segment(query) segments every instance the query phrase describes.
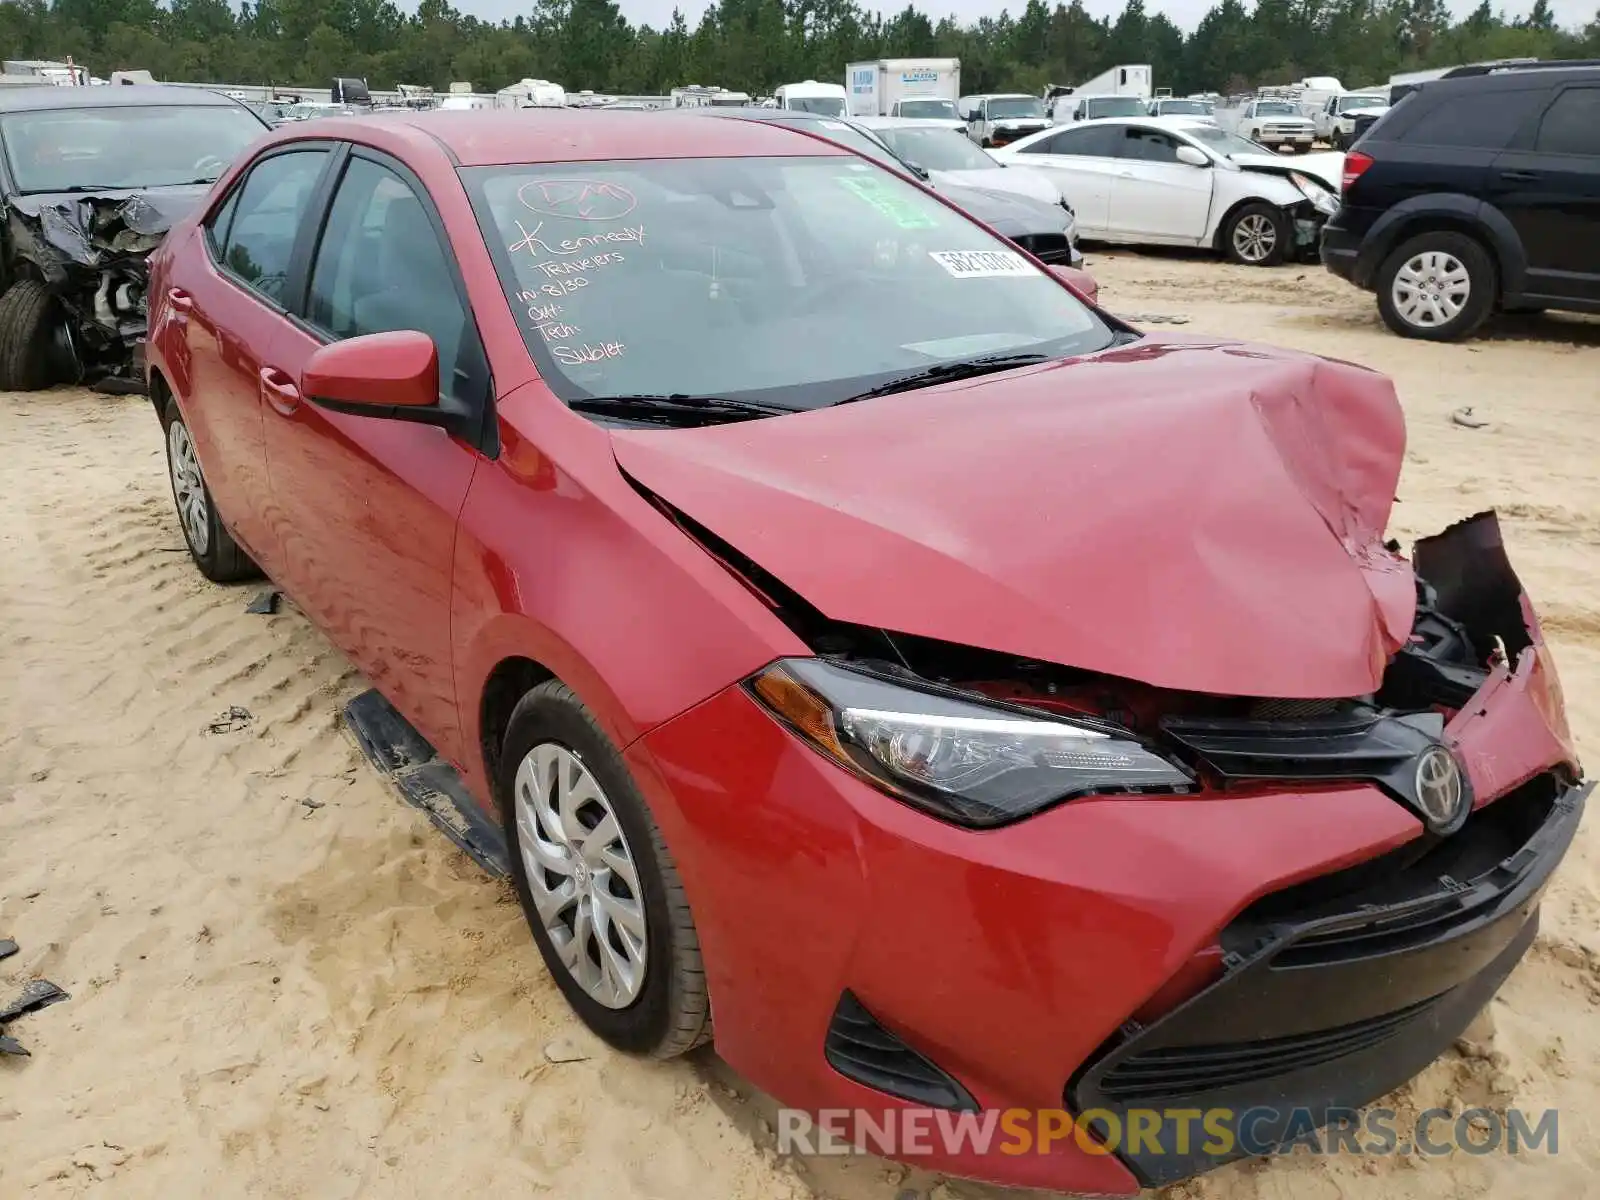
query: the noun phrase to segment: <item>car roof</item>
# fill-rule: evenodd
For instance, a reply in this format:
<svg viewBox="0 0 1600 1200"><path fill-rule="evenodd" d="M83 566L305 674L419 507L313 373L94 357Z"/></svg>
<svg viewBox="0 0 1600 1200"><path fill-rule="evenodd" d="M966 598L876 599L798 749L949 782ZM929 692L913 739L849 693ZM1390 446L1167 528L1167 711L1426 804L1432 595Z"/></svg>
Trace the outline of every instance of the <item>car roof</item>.
<svg viewBox="0 0 1600 1200"><path fill-rule="evenodd" d="M379 127L399 134L421 153L442 148L459 167L542 163L713 157L798 157L850 153L834 143L820 139L800 140L792 130L773 129L774 120L707 120L690 112L664 110L647 121L627 111L550 109L393 111L357 117L331 117L280 127L269 144L313 137L363 141L368 131Z"/></svg>
<svg viewBox="0 0 1600 1200"><path fill-rule="evenodd" d="M1464 74L1425 82L1423 87L1432 95L1489 90L1515 90L1572 82L1592 82L1600 80L1600 65L1570 65L1528 63L1507 67L1492 67L1485 73Z"/></svg>
<svg viewBox="0 0 1600 1200"><path fill-rule="evenodd" d="M0 112L39 111L79 108L145 107L152 106L239 106L239 101L209 89L159 85L45 86L0 88Z"/></svg>
<svg viewBox="0 0 1600 1200"><path fill-rule="evenodd" d="M981 94L976 94L975 98L982 99L1011 99L1016 98L1037 100L1039 97L1026 93L983 93Z"/></svg>

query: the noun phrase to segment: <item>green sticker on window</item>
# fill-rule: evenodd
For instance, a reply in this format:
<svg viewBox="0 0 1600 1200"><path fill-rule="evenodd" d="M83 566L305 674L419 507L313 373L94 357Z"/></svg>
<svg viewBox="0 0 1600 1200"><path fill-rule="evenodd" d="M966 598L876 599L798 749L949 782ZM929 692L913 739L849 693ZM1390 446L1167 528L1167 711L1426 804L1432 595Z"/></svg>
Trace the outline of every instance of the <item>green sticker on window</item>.
<svg viewBox="0 0 1600 1200"><path fill-rule="evenodd" d="M870 175L839 178L840 185L874 208L902 229L924 229L937 227L938 223L935 217L902 194L898 188Z"/></svg>

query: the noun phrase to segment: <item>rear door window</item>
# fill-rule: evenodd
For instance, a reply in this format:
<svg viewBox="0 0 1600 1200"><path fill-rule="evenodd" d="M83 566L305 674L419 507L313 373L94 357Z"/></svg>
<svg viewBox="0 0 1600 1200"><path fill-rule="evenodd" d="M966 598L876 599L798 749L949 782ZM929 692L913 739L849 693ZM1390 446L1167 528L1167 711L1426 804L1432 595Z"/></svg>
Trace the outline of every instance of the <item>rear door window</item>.
<svg viewBox="0 0 1600 1200"><path fill-rule="evenodd" d="M231 199L218 216L232 212L225 243L220 248L220 259L225 268L249 287L277 305L282 305L295 242L310 204L312 193L329 154L321 148L273 155L253 166L239 193L236 206Z"/></svg>
<svg viewBox="0 0 1600 1200"><path fill-rule="evenodd" d="M1099 157L1117 157L1119 153L1119 144L1123 139L1122 126L1105 126L1068 130L1022 149L1019 153L1044 153L1062 155Z"/></svg>
<svg viewBox="0 0 1600 1200"><path fill-rule="evenodd" d="M1564 90L1545 112L1540 122L1535 147L1538 152L1600 157L1600 87L1583 87Z"/></svg>
<svg viewBox="0 0 1600 1200"><path fill-rule="evenodd" d="M1418 145L1449 146L1499 151L1505 148L1529 119L1545 94L1542 89L1507 90L1495 88L1479 92L1458 92L1434 97L1430 108L1416 116L1403 136L1404 141Z"/></svg>

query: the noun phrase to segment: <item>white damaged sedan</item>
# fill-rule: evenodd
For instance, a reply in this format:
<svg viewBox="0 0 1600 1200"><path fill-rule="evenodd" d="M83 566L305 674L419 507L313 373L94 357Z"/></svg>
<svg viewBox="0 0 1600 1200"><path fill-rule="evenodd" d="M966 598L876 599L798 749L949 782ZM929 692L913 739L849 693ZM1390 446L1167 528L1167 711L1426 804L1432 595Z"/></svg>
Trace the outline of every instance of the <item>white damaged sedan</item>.
<svg viewBox="0 0 1600 1200"><path fill-rule="evenodd" d="M1264 267L1315 256L1320 227L1338 210L1343 154L1285 157L1196 119L1151 117L1091 120L1034 134L993 153L996 159L1038 169L1056 181L1076 214L1079 234L1083 240L1112 243L1209 247L1238 263Z"/></svg>

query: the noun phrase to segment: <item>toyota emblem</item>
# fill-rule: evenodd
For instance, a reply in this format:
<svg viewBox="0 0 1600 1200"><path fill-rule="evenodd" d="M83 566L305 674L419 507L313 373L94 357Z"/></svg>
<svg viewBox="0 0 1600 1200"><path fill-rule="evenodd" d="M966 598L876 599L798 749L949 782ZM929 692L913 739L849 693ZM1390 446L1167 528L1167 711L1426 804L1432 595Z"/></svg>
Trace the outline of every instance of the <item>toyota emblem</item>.
<svg viewBox="0 0 1600 1200"><path fill-rule="evenodd" d="M1436 831L1447 830L1454 826L1463 815L1465 792L1461 771L1453 755L1442 746L1434 746L1421 755L1416 768L1415 785L1418 806L1430 827Z"/></svg>

